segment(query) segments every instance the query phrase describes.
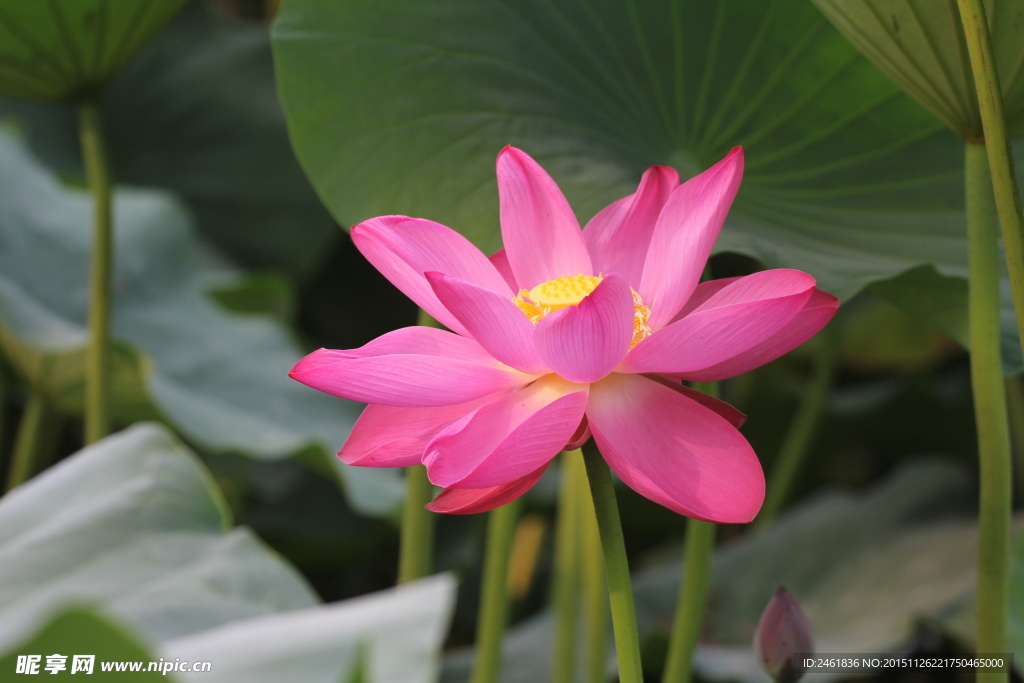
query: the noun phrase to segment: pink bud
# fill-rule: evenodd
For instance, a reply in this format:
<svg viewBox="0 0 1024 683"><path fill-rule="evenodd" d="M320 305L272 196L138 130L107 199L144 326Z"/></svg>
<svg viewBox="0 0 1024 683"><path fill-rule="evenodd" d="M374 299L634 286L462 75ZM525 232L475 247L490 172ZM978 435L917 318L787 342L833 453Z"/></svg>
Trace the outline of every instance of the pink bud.
<svg viewBox="0 0 1024 683"><path fill-rule="evenodd" d="M792 656L797 653L812 653L814 649L813 635L810 623L798 604L784 588L780 586L766 607L760 619L754 635L754 645L755 651L765 671L778 683L794 683L802 676L802 672L793 663Z"/></svg>

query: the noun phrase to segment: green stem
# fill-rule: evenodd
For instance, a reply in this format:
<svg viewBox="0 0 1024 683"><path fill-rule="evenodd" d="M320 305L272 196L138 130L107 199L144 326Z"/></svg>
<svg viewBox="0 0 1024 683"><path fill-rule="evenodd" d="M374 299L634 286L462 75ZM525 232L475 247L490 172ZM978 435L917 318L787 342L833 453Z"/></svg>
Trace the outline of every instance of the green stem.
<svg viewBox="0 0 1024 683"><path fill-rule="evenodd" d="M1007 652L1010 532L1011 526L1012 480L1009 432L1000 353L999 312L999 254L991 179L987 166L986 150L982 145L967 143L965 166L969 272L969 330L971 377L978 437L980 492L977 605L977 651L982 654ZM982 674L987 681L1008 679L1005 674Z"/></svg>
<svg viewBox="0 0 1024 683"><path fill-rule="evenodd" d="M403 508L400 543L398 582L400 584L426 577L431 573L434 529L434 516L424 506L432 500L433 488L422 465L406 467L406 495Z"/></svg>
<svg viewBox="0 0 1024 683"><path fill-rule="evenodd" d="M579 490L577 498L581 508L581 575L584 610L586 665L585 680L589 683L607 683L607 655L609 610L607 589L603 564L601 542L593 501L590 495L584 466L581 477L576 480Z"/></svg>
<svg viewBox="0 0 1024 683"><path fill-rule="evenodd" d="M580 491L579 480L586 478L581 454L578 449L561 454L561 481L555 543L554 573L552 585L552 602L555 619L555 635L553 673L553 683L570 683L574 681L579 599L580 537L580 524L581 508L578 497Z"/></svg>
<svg viewBox="0 0 1024 683"><path fill-rule="evenodd" d="M786 432L776 460L769 475L766 490L766 498L755 524L759 528L767 527L774 519L790 495L794 480L801 467L821 417L825 403L835 375L835 366L833 349L829 339L818 339L811 381L802 395L795 415Z"/></svg>
<svg viewBox="0 0 1024 683"><path fill-rule="evenodd" d="M666 683L686 683L691 679L693 657L700 634L706 605L715 535L717 528L714 523L690 519L687 526L684 554L683 579L669 644L669 650L662 681Z"/></svg>
<svg viewBox="0 0 1024 683"><path fill-rule="evenodd" d="M1012 448L1014 459L1015 480L1019 492L1024 492L1024 376L1017 376L1005 377L1006 391Z"/></svg>
<svg viewBox="0 0 1024 683"><path fill-rule="evenodd" d="M419 465L406 468L406 495L403 508L401 528L398 583L401 584L428 576L432 570L435 515L424 507L433 499L434 489L428 478L424 467ZM419 310L417 325L437 327L438 323L424 311Z"/></svg>
<svg viewBox="0 0 1024 683"><path fill-rule="evenodd" d="M1001 88L994 58L988 24L982 0L958 0L979 106L996 206L1001 227L1020 339L1024 340L1024 219L1015 174L1012 154L1006 130ZM986 198L986 205L992 201Z"/></svg>
<svg viewBox="0 0 1024 683"><path fill-rule="evenodd" d="M679 597L670 638L668 655L662 679L663 683L686 683L691 679L693 658L704 618L716 530L715 523L688 519L684 553L683 572ZM695 383L694 388L717 398L719 394L718 382L703 383Z"/></svg>
<svg viewBox="0 0 1024 683"><path fill-rule="evenodd" d="M40 467L41 454L43 450L43 433L47 417L47 404L39 391L32 391L22 413L6 483L6 491L10 491L31 478Z"/></svg>
<svg viewBox="0 0 1024 683"><path fill-rule="evenodd" d="M113 260L111 198L111 183L106 160L98 106L93 103L84 103L79 107L80 140L89 188L93 201L93 242L91 256L88 322L90 337L86 358L85 444L91 444L109 434L110 414L110 398L109 375L112 265Z"/></svg>
<svg viewBox="0 0 1024 683"><path fill-rule="evenodd" d="M489 513L480 603L478 615L476 654L471 683L496 683L500 673L502 654L502 642L508 619L509 599L507 584L508 568L515 529L519 514L520 498L509 503Z"/></svg>
<svg viewBox="0 0 1024 683"><path fill-rule="evenodd" d="M602 546L619 670L619 683L643 683L643 678L639 646L639 639L627 557L611 472L602 456L590 442L584 449L584 458Z"/></svg>

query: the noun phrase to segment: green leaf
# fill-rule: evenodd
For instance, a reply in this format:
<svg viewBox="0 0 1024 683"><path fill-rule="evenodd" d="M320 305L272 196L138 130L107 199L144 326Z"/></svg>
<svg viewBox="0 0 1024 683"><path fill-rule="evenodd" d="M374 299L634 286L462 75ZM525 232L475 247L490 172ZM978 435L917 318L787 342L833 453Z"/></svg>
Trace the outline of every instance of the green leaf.
<svg viewBox="0 0 1024 683"><path fill-rule="evenodd" d="M790 510L762 534L747 534L718 548L714 560L708 610L695 665L704 679L761 683L766 680L750 645L759 616L778 585L784 585L803 607L814 629L817 652L888 652L905 645L920 618L939 615L969 598L974 588L976 535L970 477L960 468L945 460L914 460L862 495L825 492ZM647 568L634 575L633 586L642 635L648 642L667 639L680 582L679 550L675 550L670 561L648 561ZM504 658L518 665L507 667L501 683L526 683L544 678L549 668L551 621L547 614L511 631ZM446 683L462 680L469 657L461 652L447 663Z"/></svg>
<svg viewBox="0 0 1024 683"><path fill-rule="evenodd" d="M0 5L0 92L22 98L60 101L94 97L137 51L179 10L186 0L60 0L25 2L21 0L4 0Z"/></svg>
<svg viewBox="0 0 1024 683"><path fill-rule="evenodd" d="M794 267L814 275L822 288L846 299L870 283L889 280L915 267L930 265L947 278L966 274L962 142L868 62L814 7L802 0L654 1L639 5L611 0L498 3L445 0L434 2L352 0L344 3L292 0L284 5L272 30L280 91L297 155L324 201L344 226L384 213L424 216L452 226L489 253L500 246L493 159L509 142L532 154L557 180L582 220L635 188L643 169L652 164L671 164L687 177L719 160L736 144L746 147L746 177L716 249L748 254L770 267ZM1021 368L1019 349L1007 365Z"/></svg>
<svg viewBox="0 0 1024 683"><path fill-rule="evenodd" d="M58 613L41 630L0 657L0 671L14 673L17 669L17 659L19 655L40 655L39 674L67 676L87 673L81 670L72 675L73 655L93 655L95 658L89 680L108 681L126 680L137 681L177 681L173 675L164 678L163 673L143 671L132 673L130 679L126 679L126 672L102 672L100 662L146 662L159 660L149 648L124 629L101 615L93 608L79 606L65 609ZM51 674L45 670L48 655L61 654L67 657L65 663L66 669L56 674Z"/></svg>
<svg viewBox="0 0 1024 683"><path fill-rule="evenodd" d="M117 182L172 189L186 200L204 237L243 266L281 269L296 277L306 276L317 267L342 233L317 197L294 157L276 92L267 27L230 20L213 10L209 2L193 2L147 45L105 90L101 112L112 171ZM0 99L0 111L19 121L39 158L62 174L81 174L77 113L72 107Z"/></svg>
<svg viewBox="0 0 1024 683"><path fill-rule="evenodd" d="M191 453L161 427L145 423L108 438L66 460L0 499L0 573L6 578L0 587L0 651L40 627L47 617L69 603L103 603L105 613L133 625L147 640L167 639L236 620L316 604L316 598L298 574L273 555L246 529L224 532L230 525L229 513L208 473Z"/></svg>
<svg viewBox="0 0 1024 683"><path fill-rule="evenodd" d="M162 650L164 657L217 662L219 683L276 683L295 680L295 672L301 671L309 681L344 681L362 668L364 683L432 683L436 677L439 651L444 641L455 596L455 582L450 575L439 575L393 589L330 605L239 622L164 643ZM203 681L203 673L191 675L177 674L184 681ZM337 662L341 653L343 657L341 667Z"/></svg>
<svg viewBox="0 0 1024 683"><path fill-rule="evenodd" d="M956 0L812 0L830 21L874 63L906 92L927 108L952 129L966 138L983 139L983 133L977 98L959 11ZM984 4L992 36L995 66L1000 78L1009 133L1014 135L1024 132L1024 21L1020 21L1024 6L1023 0L985 0Z"/></svg>
<svg viewBox="0 0 1024 683"><path fill-rule="evenodd" d="M323 607L299 574L245 529L225 530L229 523L220 495L200 461L162 427L145 423L111 436L71 457L0 499L0 665L12 667L17 654L96 654L99 659L149 661L162 657L166 661L209 661L218 681L255 683L339 681L357 665L364 642L368 645L368 683L429 683L454 599L454 581L445 574L401 588ZM173 680L203 680L210 673L178 673Z"/></svg>
<svg viewBox="0 0 1024 683"><path fill-rule="evenodd" d="M967 296L967 283L966 279L942 277L932 266L922 266L905 272L892 280L871 284L868 289L879 297L907 310L913 311L922 319L948 335L966 348L968 343Z"/></svg>
<svg viewBox="0 0 1024 683"><path fill-rule="evenodd" d="M119 423L161 417L202 448L241 453L260 459L277 459L302 454L342 481L355 508L365 513L381 514L390 511L401 498L402 482L395 471L347 467L330 454L343 443L358 413L358 404L322 395L287 378L287 373L300 356L283 326L264 316L230 314L206 294L212 285L226 285L236 277L230 269L210 264L213 257L194 236L190 217L171 196L155 191L117 190L114 201L117 271L114 278L114 416ZM61 186L10 134L0 136L0 345L22 374L64 412L82 413L89 231L90 201L85 192Z"/></svg>

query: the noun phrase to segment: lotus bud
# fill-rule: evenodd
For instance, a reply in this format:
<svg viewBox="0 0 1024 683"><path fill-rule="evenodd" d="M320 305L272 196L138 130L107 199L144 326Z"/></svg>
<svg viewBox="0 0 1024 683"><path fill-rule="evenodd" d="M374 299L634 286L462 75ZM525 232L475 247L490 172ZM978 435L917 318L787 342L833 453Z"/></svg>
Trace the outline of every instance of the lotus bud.
<svg viewBox="0 0 1024 683"><path fill-rule="evenodd" d="M803 671L793 662L793 655L799 653L812 653L814 649L813 634L809 621L795 600L781 585L766 607L760 619L754 635L754 649L763 669L778 683L794 683L802 677Z"/></svg>

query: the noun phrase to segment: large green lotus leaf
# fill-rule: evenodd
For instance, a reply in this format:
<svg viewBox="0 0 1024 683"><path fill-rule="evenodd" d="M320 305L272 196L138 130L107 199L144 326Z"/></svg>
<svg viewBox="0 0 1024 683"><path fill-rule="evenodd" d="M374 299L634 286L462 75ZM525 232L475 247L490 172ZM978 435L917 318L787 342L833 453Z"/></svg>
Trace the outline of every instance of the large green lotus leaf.
<svg viewBox="0 0 1024 683"><path fill-rule="evenodd" d="M211 265L213 257L194 236L190 218L181 205L164 192L119 189L115 196L116 265L113 334L116 340L114 414L119 423L160 416L197 444L209 450L240 452L262 460L282 458L301 453L344 482L351 502L364 513L387 513L401 499L401 481L394 471L346 467L330 454L343 442L358 412L358 405L322 395L289 379L286 374L300 356L284 326L267 316L233 314L216 305L206 290L236 280L231 271ZM91 200L83 191L65 187L29 155L21 142L9 134L0 134L0 345L24 375L65 412L82 412L87 283L90 243Z"/></svg>
<svg viewBox="0 0 1024 683"><path fill-rule="evenodd" d="M812 0L844 35L906 92L926 107L956 132L968 138L979 140L984 137L965 37L956 0ZM1000 77L1005 113L1011 136L1024 131L1024 0L983 0L991 33L996 69Z"/></svg>
<svg viewBox="0 0 1024 683"><path fill-rule="evenodd" d="M140 52L106 90L101 106L107 146L114 177L122 183L170 188L185 199L195 216L201 234L243 266L280 269L301 277L317 266L341 232L316 195L295 159L289 143L284 117L277 99L267 27L230 20L213 11L208 1L190 4ZM76 111L73 107L2 99L0 110L19 122L39 157L60 173L81 174Z"/></svg>
<svg viewBox="0 0 1024 683"><path fill-rule="evenodd" d="M505 143L522 147L551 172L583 220L633 189L648 164L671 164L687 177L719 160L734 144L746 147L745 180L716 249L748 254L770 267L794 267L813 274L821 287L846 299L870 283L889 280L917 266L932 265L943 277L963 277L966 272L963 202L963 142L877 70L811 5L802 0L654 1L641 4L575 0L484 3L471 1L352 0L344 3L292 0L284 5L273 30L279 87L297 154L317 190L339 221L347 225L380 214L409 214L444 221L488 252L500 247L494 157ZM1019 350L1007 365L1021 367Z"/></svg>
<svg viewBox="0 0 1024 683"><path fill-rule="evenodd" d="M3 0L0 4L0 92L22 98L62 101L95 96L121 68L181 7L187 0L32 0Z"/></svg>
<svg viewBox="0 0 1024 683"><path fill-rule="evenodd" d="M714 560L707 616L695 662L702 678L762 683L769 680L758 664L751 647L753 631L764 608L777 586L785 585L804 608L814 628L817 652L887 652L902 646L912 637L917 619L936 615L970 597L974 586L976 526L969 517L973 501L969 474L945 460L913 460L874 488L856 495L828 491L790 510L762 534L748 534L719 548ZM651 563L634 575L633 586L643 638L667 638L678 593L681 570L678 560ZM552 621L545 615L513 630L505 649L507 666L501 683L528 683L548 675ZM463 652L448 661L445 683L464 680L469 658Z"/></svg>
<svg viewBox="0 0 1024 683"><path fill-rule="evenodd" d="M454 599L454 583L450 576L439 576L398 589L324 607L298 573L245 529L225 530L230 521L220 494L198 459L162 427L144 423L107 438L73 456L0 499L0 665L13 664L16 654L97 653L97 671L102 659L157 660L139 651L142 646L166 660L211 661L216 681L257 683L340 681L359 663L365 645L368 681L383 683L429 683ZM102 635L107 645L90 651L92 631ZM211 673L175 674L178 680L200 680Z"/></svg>

